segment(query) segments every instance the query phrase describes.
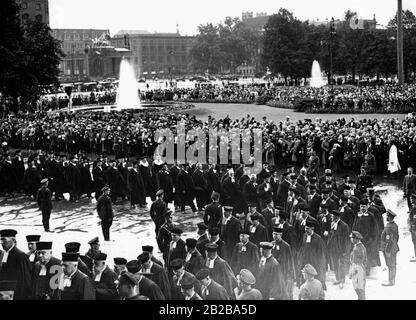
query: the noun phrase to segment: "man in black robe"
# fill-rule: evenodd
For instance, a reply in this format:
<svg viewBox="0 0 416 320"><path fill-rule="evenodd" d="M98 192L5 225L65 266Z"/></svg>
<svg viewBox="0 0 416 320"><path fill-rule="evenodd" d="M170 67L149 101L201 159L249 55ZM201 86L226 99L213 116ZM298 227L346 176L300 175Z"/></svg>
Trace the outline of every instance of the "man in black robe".
<svg viewBox="0 0 416 320"><path fill-rule="evenodd" d="M163 267L152 261L149 252L143 252L136 258L141 264L141 272L148 278L153 281L158 285L162 292L166 300L171 300L171 289L169 279L167 274Z"/></svg>
<svg viewBox="0 0 416 320"><path fill-rule="evenodd" d="M351 230L353 226L356 216L352 208L349 206L348 201L348 197L344 196L346 195L341 195L340 199L341 205L339 210L341 214L341 220L347 224L350 229Z"/></svg>
<svg viewBox="0 0 416 320"><path fill-rule="evenodd" d="M181 210L183 214L185 211L185 206L188 205L191 207L193 214L197 211L194 203L195 193L195 186L191 176L189 172L189 164L183 164L182 169L179 173L177 178L178 184L178 193L180 198L181 204Z"/></svg>
<svg viewBox="0 0 416 320"><path fill-rule="evenodd" d="M234 297L234 289L238 284L233 272L229 264L225 260L218 256L217 252L218 248L218 245L214 243L207 243L206 246L206 254L205 267L209 269L211 273L211 278L224 287L230 297Z"/></svg>
<svg viewBox="0 0 416 320"><path fill-rule="evenodd" d="M59 294L60 300L95 300L95 294L91 279L85 274L78 270L79 253L62 253L62 263L64 276L60 279L59 284Z"/></svg>
<svg viewBox="0 0 416 320"><path fill-rule="evenodd" d="M207 232L208 228L207 225L203 222L201 222L197 224L198 231L197 229L197 232L198 236L196 248L200 252L204 259L206 258L206 254L205 245L207 243L209 243L208 230Z"/></svg>
<svg viewBox="0 0 416 320"><path fill-rule="evenodd" d="M263 299L268 300L281 300L285 298L285 284L283 276L282 269L279 263L272 254L272 250L273 246L271 242L260 242L260 250L261 256L259 264L258 271L256 278L256 283L255 287L262 293Z"/></svg>
<svg viewBox="0 0 416 320"><path fill-rule="evenodd" d="M303 267L307 264L311 264L316 270L318 274L317 278L322 284L325 291L326 289L325 280L327 267L326 252L326 246L323 240L318 234L314 232L315 224L307 220L305 228L305 232L303 236L301 245L298 254L297 264L298 282L298 286L302 285L301 284L301 280L300 273Z"/></svg>
<svg viewBox="0 0 416 320"><path fill-rule="evenodd" d="M176 227L171 230L171 237L172 239L169 245L169 249L168 249L165 262L166 262L166 267L168 274L169 277L171 277L173 273L173 271L170 265L171 262L176 259L185 259L186 255L186 252L185 243L181 237L183 231L179 228Z"/></svg>
<svg viewBox="0 0 416 320"><path fill-rule="evenodd" d="M102 192L101 190L106 184L105 172L102 163L102 159L97 157L96 162L96 166L92 169L94 191L95 193L95 198L97 199L101 196Z"/></svg>
<svg viewBox="0 0 416 320"><path fill-rule="evenodd" d="M260 258L259 253L259 247L249 240L250 236L250 232L248 231L242 230L239 232L240 236L240 242L236 243L230 260L230 264L234 272L234 274L238 274L242 269L247 269L256 274Z"/></svg>
<svg viewBox="0 0 416 320"><path fill-rule="evenodd" d="M58 295L58 284L59 277L57 277L60 273L62 271L61 260L58 259L52 256L52 242L37 242L37 253L40 259L34 264L33 273L33 281L32 300L57 300L59 296ZM55 287L51 285L53 283Z"/></svg>
<svg viewBox="0 0 416 320"><path fill-rule="evenodd" d="M137 260L133 260L126 263L126 267L129 272L133 274L138 283L138 290L140 294L147 297L151 300L166 300L160 288L155 282L148 278L143 275L141 271L141 262Z"/></svg>
<svg viewBox="0 0 416 320"><path fill-rule="evenodd" d="M203 175L202 164L197 162L196 166L196 170L192 173L192 179L195 187L195 191L197 206L200 212L201 211L202 211L206 205L210 202L209 195L210 195L209 191L210 191L207 183Z"/></svg>
<svg viewBox="0 0 416 320"><path fill-rule="evenodd" d="M117 161L113 160L110 167L105 171L105 177L109 187L110 187L111 192L110 193L110 197L114 205L116 202L118 197L125 197L126 194L125 194L127 187L126 185L127 183L122 175L119 171L116 166L116 162Z"/></svg>
<svg viewBox="0 0 416 320"><path fill-rule="evenodd" d="M97 209L98 215L101 221L101 225L103 234L105 241L110 241L110 228L112 224L114 213L113 215L112 202L110 196L111 189L107 186L106 185L102 190L103 193L97 201Z"/></svg>
<svg viewBox="0 0 416 320"><path fill-rule="evenodd" d="M155 224L155 230L156 236L158 233L160 228L163 224L165 220L164 215L165 213L168 209L167 205L164 200L164 192L163 190L159 190L156 194L157 199L152 204L150 208L150 215L152 219Z"/></svg>
<svg viewBox="0 0 416 320"><path fill-rule="evenodd" d="M80 174L80 185L79 194L78 192L79 197L82 197L82 195L86 194L87 198L91 200L91 194L93 190L93 182L91 176L90 165L88 157L82 157L82 161L79 163L78 167Z"/></svg>
<svg viewBox="0 0 416 320"><path fill-rule="evenodd" d="M174 198L174 191L173 193L174 186L173 179L171 173L169 172L167 164L164 164L162 168L157 174L157 189L159 190L163 190L164 192L164 201L169 204L173 202Z"/></svg>
<svg viewBox="0 0 416 320"><path fill-rule="evenodd" d="M220 239L225 242L225 259L227 260L231 259L232 254L236 244L239 242L240 238L239 233L241 226L237 218L232 215L233 207L229 207L225 206L224 209L223 217L221 222L221 226Z"/></svg>
<svg viewBox="0 0 416 320"><path fill-rule="evenodd" d="M351 232L349 226L345 222L341 220L341 212L338 210L333 210L332 215L331 230L328 239L328 245L329 263L331 270L335 272L336 280L335 285L339 284L341 289L344 285L345 281L345 277L348 272L349 254L351 250L351 242L349 236Z"/></svg>
<svg viewBox="0 0 416 320"><path fill-rule="evenodd" d="M204 215L203 217L205 225L207 225L209 229L210 228L216 227L220 227L222 216L223 218L222 211L222 207L219 203L220 198L220 194L214 191L211 196L212 201L205 209Z"/></svg>
<svg viewBox="0 0 416 320"><path fill-rule="evenodd" d="M4 251L0 252L0 261L1 265L0 272L0 284L10 282L12 289L11 291L14 291L14 300L27 300L31 298L32 288L32 266L26 254L16 247L16 237L17 231L9 229L5 229L0 231L1 244Z"/></svg>
<svg viewBox="0 0 416 320"><path fill-rule="evenodd" d="M141 208L145 207L146 203L144 193L144 186L138 170L137 161L133 159L132 163L133 167L128 171L128 177L127 181L128 187L130 194L130 200L131 208L136 208L136 204L137 205Z"/></svg>
<svg viewBox="0 0 416 320"><path fill-rule="evenodd" d="M71 155L69 164L66 166L65 173L66 182L69 188L70 200L72 202L78 201L79 199L78 193L80 189L80 173L79 169L76 164L76 157Z"/></svg>
<svg viewBox="0 0 416 320"><path fill-rule="evenodd" d="M211 272L210 269L204 268L197 272L196 276L197 280L201 283L201 296L203 300L230 300L230 297L226 289L221 285L210 277Z"/></svg>
<svg viewBox="0 0 416 320"><path fill-rule="evenodd" d="M284 229L277 226L273 227L273 240L271 243L273 247L271 252L273 256L279 263L281 267L284 279L285 285L285 294L284 299L293 300L293 285L296 278L295 266L294 262L294 258L291 247L287 242L283 240L283 235Z"/></svg>
<svg viewBox="0 0 416 320"><path fill-rule="evenodd" d="M189 238L185 240L186 246L186 256L184 262L185 260L185 270L195 275L202 267L203 269L205 259L200 252L196 249L197 244L197 240L192 238Z"/></svg>
<svg viewBox="0 0 416 320"><path fill-rule="evenodd" d="M14 170L16 178L16 183L15 187L16 191L21 192L24 190L23 182L25 170L24 159L23 161L21 150L15 150L15 155L12 160L12 163Z"/></svg>
<svg viewBox="0 0 416 320"><path fill-rule="evenodd" d="M94 263L92 281L95 292L96 300L118 300L118 294L115 282L118 278L116 274L106 263L107 255L103 252L96 254L93 258L93 265Z"/></svg>
<svg viewBox="0 0 416 320"><path fill-rule="evenodd" d="M155 199L155 194L156 190L154 190L154 185L152 177L152 172L149 164L146 158L147 157L141 157L139 162L139 173L143 180L144 187L145 193L145 198L150 197L153 202Z"/></svg>

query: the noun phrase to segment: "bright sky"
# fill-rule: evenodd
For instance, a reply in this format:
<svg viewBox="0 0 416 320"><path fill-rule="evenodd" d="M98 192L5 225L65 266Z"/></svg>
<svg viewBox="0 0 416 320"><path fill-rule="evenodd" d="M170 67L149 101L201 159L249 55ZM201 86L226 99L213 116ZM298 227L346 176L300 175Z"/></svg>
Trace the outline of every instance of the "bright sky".
<svg viewBox="0 0 416 320"><path fill-rule="evenodd" d="M358 12L363 19L371 19L374 13L379 24L386 25L395 14L397 10L397 0L349 0L345 1L329 0L316 0L312 1L300 0L152 0L49 0L50 10L50 28L85 28L110 29L111 36L122 29L139 30L147 30L151 32L176 32L176 25L178 24L181 35L193 35L197 33L197 26L208 22L217 23L223 21L226 16L241 17L242 11L263 12L270 14L276 13L282 7L292 11L297 18L304 20L323 20L332 18L343 18L344 12L350 9ZM403 0L403 8L410 10L416 14L416 0Z"/></svg>

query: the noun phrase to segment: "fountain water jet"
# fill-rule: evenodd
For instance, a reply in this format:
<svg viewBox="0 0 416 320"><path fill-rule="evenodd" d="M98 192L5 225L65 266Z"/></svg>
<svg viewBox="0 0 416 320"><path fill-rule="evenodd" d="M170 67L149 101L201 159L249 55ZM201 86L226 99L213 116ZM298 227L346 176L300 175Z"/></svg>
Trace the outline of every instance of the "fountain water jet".
<svg viewBox="0 0 416 320"><path fill-rule="evenodd" d="M318 61L314 60L313 62L312 69L311 73L310 86L315 88L319 88L325 85L326 85L326 83L322 76L322 74L320 66Z"/></svg>
<svg viewBox="0 0 416 320"><path fill-rule="evenodd" d="M138 83L137 83L134 69L132 65L130 65L129 61L123 57L120 66L120 70L119 85L117 93L116 105L118 110L125 109L142 109L142 108L138 94Z"/></svg>

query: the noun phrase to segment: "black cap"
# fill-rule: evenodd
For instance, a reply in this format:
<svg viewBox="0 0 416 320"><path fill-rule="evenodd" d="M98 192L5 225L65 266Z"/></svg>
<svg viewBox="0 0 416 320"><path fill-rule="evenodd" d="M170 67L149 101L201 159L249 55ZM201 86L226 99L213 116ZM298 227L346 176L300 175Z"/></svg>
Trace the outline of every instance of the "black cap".
<svg viewBox="0 0 416 320"><path fill-rule="evenodd" d="M146 245L144 246L142 246L142 250L143 252L147 252L152 253L154 248L152 247L154 246Z"/></svg>
<svg viewBox="0 0 416 320"><path fill-rule="evenodd" d="M28 243L31 242L39 242L41 237L40 235L30 235L26 236L26 239Z"/></svg>
<svg viewBox="0 0 416 320"><path fill-rule="evenodd" d="M209 243L205 244L206 251L211 252L217 252L218 248L218 245L214 243Z"/></svg>
<svg viewBox="0 0 416 320"><path fill-rule="evenodd" d="M332 210L332 212L331 213L335 216L341 216L341 212L338 210Z"/></svg>
<svg viewBox="0 0 416 320"><path fill-rule="evenodd" d="M133 274L134 274L140 271L141 267L141 263L137 260L133 260L128 262L127 261L126 267L128 271L129 272Z"/></svg>
<svg viewBox="0 0 416 320"><path fill-rule="evenodd" d="M140 254L137 258L138 262L139 260L141 264L143 264L149 261L150 260L150 256L149 252L144 252Z"/></svg>
<svg viewBox="0 0 416 320"><path fill-rule="evenodd" d="M17 233L17 231L12 229L4 229L0 231L0 237L15 237Z"/></svg>
<svg viewBox="0 0 416 320"><path fill-rule="evenodd" d="M360 205L368 205L369 203L368 199L364 198L360 200Z"/></svg>
<svg viewBox="0 0 416 320"><path fill-rule="evenodd" d="M219 234L220 232L219 228L215 227L211 228L210 228L208 232L209 232L209 234L214 236Z"/></svg>
<svg viewBox="0 0 416 320"><path fill-rule="evenodd" d="M36 248L38 251L43 250L51 250L52 248L52 242L47 242L43 241L41 242L37 242L36 244Z"/></svg>
<svg viewBox="0 0 416 320"><path fill-rule="evenodd" d="M78 253L70 252L71 253L66 252L64 253L62 253L62 262L77 262L79 258L79 254Z"/></svg>
<svg viewBox="0 0 416 320"><path fill-rule="evenodd" d="M187 238L185 242L186 242L186 246L191 248L195 248L197 244L197 240L192 238Z"/></svg>
<svg viewBox="0 0 416 320"><path fill-rule="evenodd" d="M181 229L177 227L173 228L171 231L171 233L181 235L183 233L182 229Z"/></svg>
<svg viewBox="0 0 416 320"><path fill-rule="evenodd" d="M200 270L196 273L196 278L200 281L208 277L209 275L210 277L210 273L211 273L209 269L204 268Z"/></svg>
<svg viewBox="0 0 416 320"><path fill-rule="evenodd" d="M184 260L182 259L175 259L170 263L170 267L171 266L173 270L178 270L184 266Z"/></svg>
<svg viewBox="0 0 416 320"><path fill-rule="evenodd" d="M99 242L99 238L97 237L95 237L88 242L89 245L98 244Z"/></svg>
<svg viewBox="0 0 416 320"><path fill-rule="evenodd" d="M107 257L107 254L100 252L98 253L93 256L93 260L98 261L106 261Z"/></svg>
<svg viewBox="0 0 416 320"><path fill-rule="evenodd" d="M133 286L133 287L137 285L137 280L132 273L128 272L124 272L119 278L119 284L127 284Z"/></svg>
<svg viewBox="0 0 416 320"><path fill-rule="evenodd" d="M277 226L273 227L273 232L282 233L283 233L283 231L284 229L279 227L275 227Z"/></svg>
<svg viewBox="0 0 416 320"><path fill-rule="evenodd" d="M127 260L124 258L120 257L116 257L112 260L114 260L114 264L117 265L125 265L127 264Z"/></svg>
<svg viewBox="0 0 416 320"><path fill-rule="evenodd" d="M67 253L78 253L80 249L81 244L77 242L69 242L71 243L67 243L64 245Z"/></svg>
<svg viewBox="0 0 416 320"><path fill-rule="evenodd" d="M306 221L306 227L314 228L315 227L315 223L311 222L313 221L307 220Z"/></svg>

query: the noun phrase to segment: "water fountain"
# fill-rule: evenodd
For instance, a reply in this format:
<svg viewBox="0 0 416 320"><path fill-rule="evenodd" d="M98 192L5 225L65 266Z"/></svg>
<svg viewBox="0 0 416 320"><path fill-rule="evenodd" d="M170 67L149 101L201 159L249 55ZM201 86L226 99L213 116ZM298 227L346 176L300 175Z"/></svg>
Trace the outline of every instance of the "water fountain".
<svg viewBox="0 0 416 320"><path fill-rule="evenodd" d="M314 60L313 62L311 76L310 82L310 86L315 88L319 88L325 85L326 85L326 81L323 79L321 69L318 61Z"/></svg>
<svg viewBox="0 0 416 320"><path fill-rule="evenodd" d="M120 66L119 88L118 86L116 104L117 110L128 109L142 109L142 108L138 94L138 84L136 80L135 72L133 67L128 60L123 57Z"/></svg>

